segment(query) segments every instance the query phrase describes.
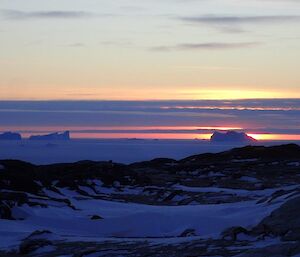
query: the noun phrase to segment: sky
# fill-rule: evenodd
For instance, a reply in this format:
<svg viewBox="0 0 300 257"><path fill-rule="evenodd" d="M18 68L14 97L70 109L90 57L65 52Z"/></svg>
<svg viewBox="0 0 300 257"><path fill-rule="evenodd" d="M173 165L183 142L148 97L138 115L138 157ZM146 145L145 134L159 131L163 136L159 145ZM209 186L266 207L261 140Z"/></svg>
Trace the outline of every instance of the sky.
<svg viewBox="0 0 300 257"><path fill-rule="evenodd" d="M0 131L19 131L26 137L35 134L71 130L73 138L153 138L208 139L215 130L233 130L244 131L258 139L287 140L300 140L300 75L299 71L300 49L300 0L107 0L0 0Z"/></svg>
<svg viewBox="0 0 300 257"><path fill-rule="evenodd" d="M164 100L168 99L187 100L215 99L272 98L300 98L300 75L299 70L300 48L300 0L126 0L0 0L0 100Z"/></svg>
<svg viewBox="0 0 300 257"><path fill-rule="evenodd" d="M136 101L7 101L0 101L0 131L15 131L21 133L24 138L37 134L45 134L58 131L71 130L71 138L132 138L165 139L209 139L212 133L217 130L233 130L246 132L259 140L286 140L291 141L300 140L300 99L269 99L255 100L204 100Z"/></svg>

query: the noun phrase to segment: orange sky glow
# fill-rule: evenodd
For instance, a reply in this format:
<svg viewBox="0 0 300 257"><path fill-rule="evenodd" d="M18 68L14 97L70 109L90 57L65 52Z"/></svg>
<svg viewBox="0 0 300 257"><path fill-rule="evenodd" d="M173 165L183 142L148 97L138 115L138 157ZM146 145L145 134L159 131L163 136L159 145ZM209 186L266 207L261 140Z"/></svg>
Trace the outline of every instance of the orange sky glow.
<svg viewBox="0 0 300 257"><path fill-rule="evenodd" d="M79 139L82 138L110 138L116 139L121 138L126 138L149 139L190 139L209 140L213 133L201 134L186 134L180 133L182 134L172 133L174 134L168 133L150 133L152 134L137 133L131 134L133 133L93 133L92 135L88 133L73 133L72 136ZM247 134L259 141L271 141L300 140L300 135L278 134Z"/></svg>
<svg viewBox="0 0 300 257"><path fill-rule="evenodd" d="M113 139L122 138L157 139L193 139L206 140L210 139L212 132L210 131L226 131L230 130L243 131L243 128L238 126L226 126L222 127L218 126L100 126L37 126L33 127L25 126L0 126L0 131L19 131L26 138L32 135L43 134L60 131L71 130L71 137L75 139L92 138L104 139L111 138ZM300 134L282 134L260 133L246 133L250 136L260 141L300 140ZM153 132L144 132L148 130L153 130ZM195 130L200 130L198 134ZM184 132L177 132L181 130Z"/></svg>
<svg viewBox="0 0 300 257"><path fill-rule="evenodd" d="M100 139L112 139L127 138L132 139L130 138L145 139L190 139L209 140L213 133L161 133L157 132L149 133L143 133L143 131L132 133L122 132L118 132L118 129L111 129L116 131L111 133L107 132L103 133L99 132L90 133L88 132L75 132L77 131L71 133L71 137L75 139L82 139L86 138L87 139L91 138ZM248 135L259 141L283 141L296 140L300 140L300 135L296 134L266 134L262 133L260 134L256 134L248 133ZM42 134L44 133L31 133L25 132L21 134L27 139L31 135Z"/></svg>

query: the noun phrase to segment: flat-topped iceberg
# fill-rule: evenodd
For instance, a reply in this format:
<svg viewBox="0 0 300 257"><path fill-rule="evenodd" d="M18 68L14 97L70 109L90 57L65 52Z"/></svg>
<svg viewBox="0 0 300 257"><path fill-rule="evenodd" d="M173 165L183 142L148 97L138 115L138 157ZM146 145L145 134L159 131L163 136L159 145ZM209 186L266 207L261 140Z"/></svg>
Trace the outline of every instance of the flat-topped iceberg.
<svg viewBox="0 0 300 257"><path fill-rule="evenodd" d="M55 140L66 140L64 141L70 140L70 132L68 131L66 131L61 133L57 132L45 135L35 135L30 137L29 140L46 140L50 141Z"/></svg>
<svg viewBox="0 0 300 257"><path fill-rule="evenodd" d="M20 134L19 133L9 132L5 132L1 134L0 135L0 140L21 140L22 138Z"/></svg>
<svg viewBox="0 0 300 257"><path fill-rule="evenodd" d="M224 132L219 132L217 131L213 133L210 140L211 142L220 143L244 143L253 143L257 141L257 140L243 132L230 131Z"/></svg>

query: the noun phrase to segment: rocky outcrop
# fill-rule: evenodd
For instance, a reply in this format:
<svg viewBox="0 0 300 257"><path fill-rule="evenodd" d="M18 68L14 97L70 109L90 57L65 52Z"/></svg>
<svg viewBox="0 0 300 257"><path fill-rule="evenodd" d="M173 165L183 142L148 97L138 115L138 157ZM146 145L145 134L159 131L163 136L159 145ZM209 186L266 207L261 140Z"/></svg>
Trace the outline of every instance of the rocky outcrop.
<svg viewBox="0 0 300 257"><path fill-rule="evenodd" d="M1 200L0 201L0 219L2 219L13 220L14 218L13 219L11 209L12 207L8 202Z"/></svg>
<svg viewBox="0 0 300 257"><path fill-rule="evenodd" d="M279 208L272 212L269 216L264 219L253 229L252 234L268 236L272 236L279 237L285 241L300 241L300 196L290 200L285 203Z"/></svg>
<svg viewBox="0 0 300 257"><path fill-rule="evenodd" d="M20 255L28 255L44 247L48 246L52 246L54 244L46 237L52 234L50 231L45 230L43 231L35 231L30 235L22 241L19 247L19 251L18 251Z"/></svg>
<svg viewBox="0 0 300 257"><path fill-rule="evenodd" d="M296 145L284 145L272 147L250 146L215 154L203 154L189 157L179 161L168 159L157 159L150 161L126 165L109 162L102 162L84 161L73 163L36 166L25 162L13 160L0 161L0 189L14 191L9 194L1 192L2 200L13 200L18 203L23 203L26 199L22 192L43 196L43 189L47 188L54 192L59 193L59 188L69 188L85 196L100 193L96 181L101 181L104 188L110 188L114 194L103 194L98 197L120 201L128 201L147 204L170 205L186 205L194 202L204 204L229 203L255 199L261 202L272 201L289 192L279 191L270 198L256 198L250 195L238 195L226 192L209 192L185 191L175 185L180 185L190 187L207 187L250 190L260 190L268 188L280 187L280 185L295 185L300 184L300 176L295 176L299 171L299 167L291 164L300 162L300 147ZM139 193L124 193L127 187L138 187ZM82 190L81 186L89 188L89 192ZM16 191L20 193L13 195ZM29 201L35 203L34 199Z"/></svg>
<svg viewBox="0 0 300 257"><path fill-rule="evenodd" d="M300 245L296 243L290 243L288 244L274 244L269 246L263 247L256 249L252 249L245 252L235 257L282 257L299 256L300 250Z"/></svg>
<svg viewBox="0 0 300 257"><path fill-rule="evenodd" d="M19 242L14 250L6 253L0 248L0 256L8 257L29 256L86 256L90 254L94 256L131 256L171 256L178 257L201 256L246 257L293 256L300 253L300 185L300 146L292 144L272 147L249 146L215 154L201 154L178 160L160 158L148 161L127 165L110 162L84 161L66 164L36 165L15 160L0 160L0 219L5 224L24 224L33 220L31 216L34 211L47 213L46 222L38 226L56 232L52 234L48 231L36 231ZM63 212L70 216L64 217L62 224L72 217L80 217L79 221L86 221L96 226L110 220L109 215L92 207L104 201L114 201L113 205L139 203L150 206L155 205L156 211L165 208L172 210L190 210L196 205L207 205L195 213L196 223L188 221L183 226L180 221L176 221L174 244L166 235L153 239L159 243L153 244L152 240L137 238L110 238L106 241L99 240L94 242L82 241L72 242L72 237L67 237L66 232L61 234L51 226L47 227L49 219L47 211L49 208L51 216L53 208L64 208ZM209 209L217 207L230 206L223 212L225 220L234 217L238 222L229 226L206 238L201 235L203 226L195 225L201 217L201 210ZM239 215L234 212L241 208L248 208L248 204L262 212L250 211L253 218L260 217L251 225L240 224ZM149 216L145 219L145 223L153 217Z"/></svg>

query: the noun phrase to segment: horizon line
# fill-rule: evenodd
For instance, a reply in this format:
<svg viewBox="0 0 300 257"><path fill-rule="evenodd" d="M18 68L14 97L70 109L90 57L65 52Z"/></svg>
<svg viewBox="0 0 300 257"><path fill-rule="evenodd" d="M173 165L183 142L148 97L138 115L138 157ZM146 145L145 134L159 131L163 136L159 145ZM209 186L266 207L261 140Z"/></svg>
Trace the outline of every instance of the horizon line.
<svg viewBox="0 0 300 257"><path fill-rule="evenodd" d="M99 101L116 102L147 102L172 101L233 101L254 100L300 100L300 97L293 98L291 97L267 97L265 98L228 98L214 99L210 98L192 99L168 99L164 98L160 99L0 99L0 102L95 102Z"/></svg>

